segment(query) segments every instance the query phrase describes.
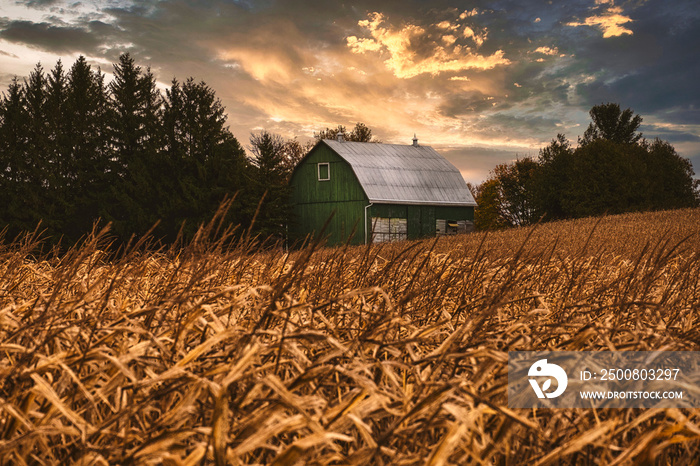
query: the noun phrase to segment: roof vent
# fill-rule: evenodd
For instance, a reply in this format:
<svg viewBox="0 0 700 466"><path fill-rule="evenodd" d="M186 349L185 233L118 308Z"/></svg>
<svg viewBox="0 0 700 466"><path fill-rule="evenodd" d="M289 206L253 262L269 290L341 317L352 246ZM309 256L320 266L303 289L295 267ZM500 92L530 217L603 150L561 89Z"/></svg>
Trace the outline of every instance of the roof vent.
<svg viewBox="0 0 700 466"><path fill-rule="evenodd" d="M412 142L413 140L413 145L414 147L418 147L418 140L415 133L414 132L414 136Z"/></svg>
<svg viewBox="0 0 700 466"><path fill-rule="evenodd" d="M338 142L344 142L344 140L345 134L342 132L338 132L336 138Z"/></svg>

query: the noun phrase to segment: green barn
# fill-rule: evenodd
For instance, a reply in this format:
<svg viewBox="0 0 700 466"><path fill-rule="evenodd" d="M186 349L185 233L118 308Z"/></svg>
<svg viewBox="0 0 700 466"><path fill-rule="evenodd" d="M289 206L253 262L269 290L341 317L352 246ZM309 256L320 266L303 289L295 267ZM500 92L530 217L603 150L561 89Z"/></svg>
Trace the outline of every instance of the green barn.
<svg viewBox="0 0 700 466"><path fill-rule="evenodd" d="M302 240L308 235L318 235L330 216L334 214L325 232L329 245L345 243L352 234L351 244L404 240L439 235L455 234L472 230L476 203L459 171L431 147L419 145L415 137L412 145L404 145L352 142L345 141L340 134L337 140L321 139L296 166L290 180L294 213L289 229L291 241Z"/></svg>

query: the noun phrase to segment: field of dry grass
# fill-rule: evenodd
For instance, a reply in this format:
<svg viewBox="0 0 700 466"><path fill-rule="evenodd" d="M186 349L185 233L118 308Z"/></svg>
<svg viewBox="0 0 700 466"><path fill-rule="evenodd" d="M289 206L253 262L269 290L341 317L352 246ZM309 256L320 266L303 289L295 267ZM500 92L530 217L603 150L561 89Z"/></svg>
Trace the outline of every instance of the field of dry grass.
<svg viewBox="0 0 700 466"><path fill-rule="evenodd" d="M368 247L310 248L288 254L280 250L259 251L246 240L232 246L206 240L207 232L184 248L147 252L139 247L115 257L104 253L106 237L98 233L64 256L36 256L34 236L0 248L0 461L5 464L432 464L690 464L700 458L700 410L660 409L604 409L512 410L507 408L507 352L517 350L700 350L700 209L570 221L508 231Z"/></svg>

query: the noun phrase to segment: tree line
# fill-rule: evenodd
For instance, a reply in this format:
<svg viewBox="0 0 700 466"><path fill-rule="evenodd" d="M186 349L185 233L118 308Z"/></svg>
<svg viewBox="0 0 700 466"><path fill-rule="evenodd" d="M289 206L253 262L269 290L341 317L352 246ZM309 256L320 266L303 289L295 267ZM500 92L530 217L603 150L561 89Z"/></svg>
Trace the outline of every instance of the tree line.
<svg viewBox="0 0 700 466"><path fill-rule="evenodd" d="M39 226L50 244L72 245L97 224L110 224L115 244L123 244L150 231L154 238L166 243L191 238L201 224L209 220L222 202L228 198L230 203L225 222L265 238L283 238L290 210L287 180L295 164L314 143L305 144L265 131L250 134L251 158L226 125L225 108L210 87L191 78L181 83L175 78L163 94L150 70L138 66L129 54L122 54L114 67L114 78L107 84L103 72L92 68L82 56L66 71L60 61L48 73L38 64L26 80L14 79L0 101L0 228L6 241ZM351 140L372 140L371 130L359 123L348 135ZM345 127L322 130L316 138L333 137Z"/></svg>
<svg viewBox="0 0 700 466"><path fill-rule="evenodd" d="M622 110L616 102L593 106L589 113L592 120L575 148L562 133L540 150L538 159L528 157L494 167L486 181L472 188L479 206L475 213L475 222L478 229L494 229L531 224L541 220L554 220L639 211L694 207L700 204L699 181L694 179L694 173L690 161L680 156L671 144L657 138L649 142L638 130L643 120L630 109Z"/></svg>
<svg viewBox="0 0 700 466"><path fill-rule="evenodd" d="M38 64L25 81L13 80L0 103L0 187L4 201L0 206L0 216L10 238L20 232L40 227L51 240L72 244L92 228L95 221L112 224L112 233L121 241L128 241L132 235L142 235L157 223L156 235L173 241L184 222L184 234L191 235L198 224L211 215L226 194L232 195L250 184L256 175L246 158L244 149L228 130L223 106L206 84L189 79L182 83L174 80L163 96L150 69L142 69L127 53L114 66L114 79L105 84L105 74L93 69L82 56L66 72L60 60L48 74ZM252 215L254 196L236 198L235 220L247 225Z"/></svg>
<svg viewBox="0 0 700 466"><path fill-rule="evenodd" d="M66 71L60 61L48 73L38 64L26 80L14 79L0 101L0 231L6 241L39 226L50 243L71 246L98 224L110 226L116 245L148 233L163 243L192 238L199 226L209 220L226 198L230 204L224 222L265 238L282 239L290 221L289 190L287 182L295 165L316 142L303 143L265 131L250 134L250 157L226 125L225 109L212 88L191 78L181 82L174 78L163 94L150 70L140 67L125 53L114 66L114 78L107 84L103 72L93 69L82 56ZM541 219L552 220L631 211L698 206L699 186L689 161L679 156L670 143L657 139L648 142L638 130L643 118L610 102L596 106L590 111L592 121L575 148L561 133L534 158L526 158L495 167L486 181L472 188L478 203L475 220L479 230L531 224ZM368 127L359 122L350 132L342 125L315 133L315 140L336 137L341 131L349 141L378 142Z"/></svg>

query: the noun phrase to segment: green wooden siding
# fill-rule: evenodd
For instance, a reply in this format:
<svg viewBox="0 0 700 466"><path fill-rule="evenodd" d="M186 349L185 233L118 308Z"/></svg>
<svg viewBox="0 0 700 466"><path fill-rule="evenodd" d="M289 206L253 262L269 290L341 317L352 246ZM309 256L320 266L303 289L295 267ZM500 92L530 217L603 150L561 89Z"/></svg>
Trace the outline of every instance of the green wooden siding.
<svg viewBox="0 0 700 466"><path fill-rule="evenodd" d="M294 189L293 196L294 202L299 204L310 203L355 201L363 201L367 198L348 163L325 145L321 144L314 149L301 163L295 170L291 182ZM330 181L318 181L318 163L328 163Z"/></svg>
<svg viewBox="0 0 700 466"><path fill-rule="evenodd" d="M435 235L436 219L456 220L466 220L474 222L474 208L467 206L443 206L421 205L386 204L373 204L368 210L368 230L371 229L371 217L395 218L407 218L407 231L408 239L416 239Z"/></svg>
<svg viewBox="0 0 700 466"><path fill-rule="evenodd" d="M325 232L329 244L345 243L355 227L356 229L352 244L364 244L364 207L369 204L365 194L348 163L340 157L326 145L320 144L297 166L291 180L294 221L290 226L290 237L292 241L302 239L309 234L317 235L322 229L327 220L334 214ZM326 181L318 181L318 163L328 163L330 180Z"/></svg>

